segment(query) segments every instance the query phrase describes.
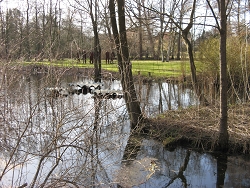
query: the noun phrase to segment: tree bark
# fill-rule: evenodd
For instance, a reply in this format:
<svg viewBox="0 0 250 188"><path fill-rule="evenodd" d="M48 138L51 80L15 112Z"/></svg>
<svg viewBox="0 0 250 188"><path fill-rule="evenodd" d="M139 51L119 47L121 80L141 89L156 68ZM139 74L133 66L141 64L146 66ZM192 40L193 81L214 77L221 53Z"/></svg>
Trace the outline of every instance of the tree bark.
<svg viewBox="0 0 250 188"><path fill-rule="evenodd" d="M142 22L141 7L141 2L139 1L137 1L138 10L139 14L139 26L138 30L139 34L138 32L139 38L139 59L142 60L143 56L143 49L142 44L143 46L142 33Z"/></svg>
<svg viewBox="0 0 250 188"><path fill-rule="evenodd" d="M95 7L95 14L94 16L92 9L93 11L93 6L94 6L91 1L90 8L90 14L89 12L91 19L93 28L94 36L94 68L95 72L94 81L97 82L101 82L101 48L99 38L98 32L97 19L97 7ZM97 3L94 4L97 5Z"/></svg>
<svg viewBox="0 0 250 188"><path fill-rule="evenodd" d="M192 44L188 38L188 35L193 25L193 21L196 4L196 0L194 0L193 2L192 13L191 11L190 21L187 26L183 31L182 29L182 36L184 40L188 47L188 51L190 64L192 78L193 88L194 88L196 93L199 98L200 102L205 105L209 105L209 104L204 95L198 84L197 80L196 71L195 62L194 64L193 49Z"/></svg>
<svg viewBox="0 0 250 188"><path fill-rule="evenodd" d="M218 141L219 149L223 151L229 150L228 149L228 142L229 138L228 131L227 118L228 120L227 107L227 67L226 50L227 24L226 7L225 0L221 0L220 3L221 12L220 10L221 17L221 21L220 38L220 116L219 137Z"/></svg>
<svg viewBox="0 0 250 188"><path fill-rule="evenodd" d="M30 41L30 33L29 18L29 13L30 5L28 0L27 0L27 4L26 15L26 36L25 43L26 51L27 55L26 60L29 61L31 60L31 55L30 44L29 39Z"/></svg>
<svg viewBox="0 0 250 188"><path fill-rule="evenodd" d="M119 70L121 77L121 81L123 89L124 95L124 97L129 115L131 123L131 128L133 129L137 127L139 123L142 118L142 115L139 100L138 102L137 96L134 85L132 73L132 65L130 61L129 54L128 46L127 43L126 30L125 21L124 0L118 0L117 3L118 8L119 24L119 29L120 33L118 32L115 15L115 9L114 0L109 0L110 4L109 4L111 20L113 33L116 45L117 52L118 56L118 60Z"/></svg>
<svg viewBox="0 0 250 188"><path fill-rule="evenodd" d="M229 139L228 128L228 116L227 91L228 87L227 76L227 60L226 55L227 33L227 17L226 13L227 9L226 1L224 0L218 1L218 5L220 16L220 24L219 22L213 8L212 7L209 0L206 0L215 19L217 26L218 31L219 29L220 35L220 117L219 134L217 142L215 146L214 150L219 151L228 151L228 147L229 147L228 143Z"/></svg>

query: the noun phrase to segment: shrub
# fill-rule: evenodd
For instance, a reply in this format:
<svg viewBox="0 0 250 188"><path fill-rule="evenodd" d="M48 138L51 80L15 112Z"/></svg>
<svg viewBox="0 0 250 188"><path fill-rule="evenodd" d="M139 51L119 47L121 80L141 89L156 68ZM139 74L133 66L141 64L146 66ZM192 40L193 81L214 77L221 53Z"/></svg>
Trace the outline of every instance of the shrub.
<svg viewBox="0 0 250 188"><path fill-rule="evenodd" d="M250 70L249 63L250 47L249 47L236 36L230 36L227 40L227 59L228 73L231 79L238 83L245 80L247 78L242 76L243 75L247 75L247 74ZM199 58L203 65L202 67L202 71L208 75L213 77L217 75L218 75L219 71L220 53L219 47L220 43L219 38L209 38L201 43L199 47Z"/></svg>

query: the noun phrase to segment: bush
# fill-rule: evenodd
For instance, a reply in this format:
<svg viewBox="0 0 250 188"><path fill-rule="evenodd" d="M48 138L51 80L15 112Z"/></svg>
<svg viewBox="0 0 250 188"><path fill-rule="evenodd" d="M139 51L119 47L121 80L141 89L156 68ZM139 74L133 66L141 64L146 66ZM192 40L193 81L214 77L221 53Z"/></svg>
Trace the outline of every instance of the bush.
<svg viewBox="0 0 250 188"><path fill-rule="evenodd" d="M203 65L202 67L202 71L206 72L207 75L213 76L219 73L219 39L217 38L211 38L202 42L199 47L199 58Z"/></svg>
<svg viewBox="0 0 250 188"><path fill-rule="evenodd" d="M249 47L237 37L233 36L232 36L227 39L227 59L228 73L230 77L233 80L239 83L239 82L244 81L245 77L241 76L247 74L250 70L249 63L250 47ZM207 75L211 76L215 77L214 76L218 75L219 71L220 53L220 39L218 38L209 38L201 43L199 47L199 58L203 65L202 67L202 71Z"/></svg>

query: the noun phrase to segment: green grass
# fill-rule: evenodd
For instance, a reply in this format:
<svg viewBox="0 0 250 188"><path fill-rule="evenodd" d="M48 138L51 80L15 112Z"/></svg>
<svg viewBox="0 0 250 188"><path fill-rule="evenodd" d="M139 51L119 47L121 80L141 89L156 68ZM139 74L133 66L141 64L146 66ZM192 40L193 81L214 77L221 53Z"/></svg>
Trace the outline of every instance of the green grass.
<svg viewBox="0 0 250 188"><path fill-rule="evenodd" d="M188 60L186 61L177 61L163 62L155 60L133 60L132 63L132 71L133 75L138 75L138 74L146 76L151 76L156 78L163 77L174 77L189 76L190 74L190 65ZM24 65L33 64L52 66L67 67L89 68L94 68L94 65L89 63L87 60L87 64L83 64L81 60L80 64L77 60L70 59L67 59L63 60L47 61L45 60L41 62L23 62ZM117 61L114 61L114 64L106 64L104 60L102 62L102 69L105 70L116 72L118 72L118 66ZM197 62L196 61L196 66L201 67L201 63Z"/></svg>
<svg viewBox="0 0 250 188"><path fill-rule="evenodd" d="M154 77L178 77L183 75L184 74L190 74L190 67L188 62L186 61L172 61L168 62L154 61L134 61L132 62L133 70L132 68L133 74L138 74L139 71L141 75L148 75L149 73Z"/></svg>

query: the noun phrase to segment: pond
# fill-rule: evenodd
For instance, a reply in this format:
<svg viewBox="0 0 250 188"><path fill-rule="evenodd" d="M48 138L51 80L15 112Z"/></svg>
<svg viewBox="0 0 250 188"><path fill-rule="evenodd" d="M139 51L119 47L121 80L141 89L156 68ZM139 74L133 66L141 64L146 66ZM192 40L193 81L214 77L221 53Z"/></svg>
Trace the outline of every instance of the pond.
<svg viewBox="0 0 250 188"><path fill-rule="evenodd" d="M179 147L169 151L156 141L146 138L139 138L131 134L128 117L123 98L109 99L95 98L92 92L74 94L52 97L48 96L47 89L56 87L65 88L92 82L87 77L77 76L67 76L61 77L39 74L27 76L20 75L17 80L10 76L1 76L1 119L0 135L1 139L0 146L0 187L16 187L20 186L35 187L214 187L218 186L231 187L250 187L250 159L245 156L221 156L210 153L203 153ZM143 83L138 80L136 87L143 112L149 116L154 116L166 110L198 105L198 102L193 92L188 88L175 84L164 82ZM122 88L119 80L110 79L103 82L100 88L118 91Z"/></svg>

